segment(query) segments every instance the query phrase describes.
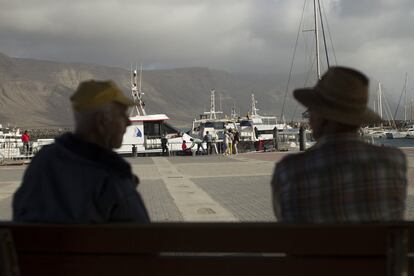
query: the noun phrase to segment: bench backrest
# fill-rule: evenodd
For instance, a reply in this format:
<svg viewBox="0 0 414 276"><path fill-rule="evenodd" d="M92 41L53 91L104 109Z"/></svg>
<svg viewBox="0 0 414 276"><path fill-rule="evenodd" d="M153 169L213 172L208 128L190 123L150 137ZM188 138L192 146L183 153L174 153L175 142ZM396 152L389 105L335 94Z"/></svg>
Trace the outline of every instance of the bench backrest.
<svg viewBox="0 0 414 276"><path fill-rule="evenodd" d="M55 225L33 224L19 225L18 224L0 224L0 228L9 230L13 238L22 275L138 275L159 275L163 274L184 275L233 275L237 274L246 275L388 275L403 275L404 271L408 271L408 252L414 252L414 241L408 238L414 229L410 223L323 225L299 225L271 223L157 223L146 225L125 224L111 225Z"/></svg>

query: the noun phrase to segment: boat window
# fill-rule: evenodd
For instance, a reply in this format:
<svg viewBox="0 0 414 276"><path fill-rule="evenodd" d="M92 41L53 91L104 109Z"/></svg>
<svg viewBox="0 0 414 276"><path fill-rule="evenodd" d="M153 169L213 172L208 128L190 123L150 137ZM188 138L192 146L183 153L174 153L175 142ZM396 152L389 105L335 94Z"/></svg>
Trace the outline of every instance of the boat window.
<svg viewBox="0 0 414 276"><path fill-rule="evenodd" d="M262 119L262 124L274 125L278 123L277 122L276 118L262 118L261 121Z"/></svg>
<svg viewBox="0 0 414 276"><path fill-rule="evenodd" d="M247 120L244 120L240 122L240 126L252 126L252 122Z"/></svg>
<svg viewBox="0 0 414 276"><path fill-rule="evenodd" d="M207 122L204 124L204 128L209 128L220 129L224 129L224 122Z"/></svg>
<svg viewBox="0 0 414 276"><path fill-rule="evenodd" d="M147 136L161 136L161 128L162 122L144 122L144 134Z"/></svg>
<svg viewBox="0 0 414 276"><path fill-rule="evenodd" d="M258 134L273 134L273 130L258 130Z"/></svg>

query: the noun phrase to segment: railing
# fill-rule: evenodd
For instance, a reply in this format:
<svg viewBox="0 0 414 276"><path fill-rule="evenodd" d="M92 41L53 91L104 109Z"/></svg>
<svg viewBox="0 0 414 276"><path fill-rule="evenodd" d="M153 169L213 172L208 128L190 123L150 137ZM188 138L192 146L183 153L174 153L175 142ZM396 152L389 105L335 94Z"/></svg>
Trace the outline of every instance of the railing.
<svg viewBox="0 0 414 276"><path fill-rule="evenodd" d="M21 143L17 142L13 139L14 140L7 140L0 142L0 165L5 165L16 162L21 163L27 162L29 160L39 151L42 146L49 143L39 144L31 142L21 145Z"/></svg>

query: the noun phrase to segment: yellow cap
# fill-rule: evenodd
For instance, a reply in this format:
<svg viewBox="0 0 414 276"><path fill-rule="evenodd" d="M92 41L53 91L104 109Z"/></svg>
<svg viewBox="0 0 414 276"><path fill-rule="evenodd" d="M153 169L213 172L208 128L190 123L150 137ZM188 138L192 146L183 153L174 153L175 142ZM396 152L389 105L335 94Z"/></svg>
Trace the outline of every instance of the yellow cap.
<svg viewBox="0 0 414 276"><path fill-rule="evenodd" d="M127 106L131 106L135 105L134 101L126 97L113 81L100 81L88 80L80 83L77 89L70 99L72 103L73 109L78 111L92 109L114 101Z"/></svg>

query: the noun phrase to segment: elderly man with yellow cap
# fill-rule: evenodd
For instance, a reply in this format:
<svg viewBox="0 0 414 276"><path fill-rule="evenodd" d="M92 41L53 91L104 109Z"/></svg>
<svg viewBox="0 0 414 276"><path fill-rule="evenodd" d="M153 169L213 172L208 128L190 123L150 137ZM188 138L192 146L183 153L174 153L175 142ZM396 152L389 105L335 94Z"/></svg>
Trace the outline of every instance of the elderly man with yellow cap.
<svg viewBox="0 0 414 276"><path fill-rule="evenodd" d="M343 67L331 67L313 88L296 89L293 96L310 111L310 125L317 142L313 147L304 152L287 156L277 163L271 184L272 190L274 212L279 221L307 223L326 223L403 220L407 188L406 174L407 170L406 157L399 149L388 147L382 147L366 143L358 135L359 127L364 124L380 122L381 118L367 107L369 82L366 76L355 70Z"/></svg>
<svg viewBox="0 0 414 276"><path fill-rule="evenodd" d="M82 82L71 98L75 121L75 132L65 134L57 138L54 144L43 147L33 159L25 172L22 184L15 194L13 200L13 220L19 222L90 223L127 222L149 223L149 216L141 198L136 189L139 180L132 172L130 165L111 149L121 147L124 132L130 123L127 113L128 107L134 105L133 101L126 97L118 87L111 81L91 81Z"/></svg>

